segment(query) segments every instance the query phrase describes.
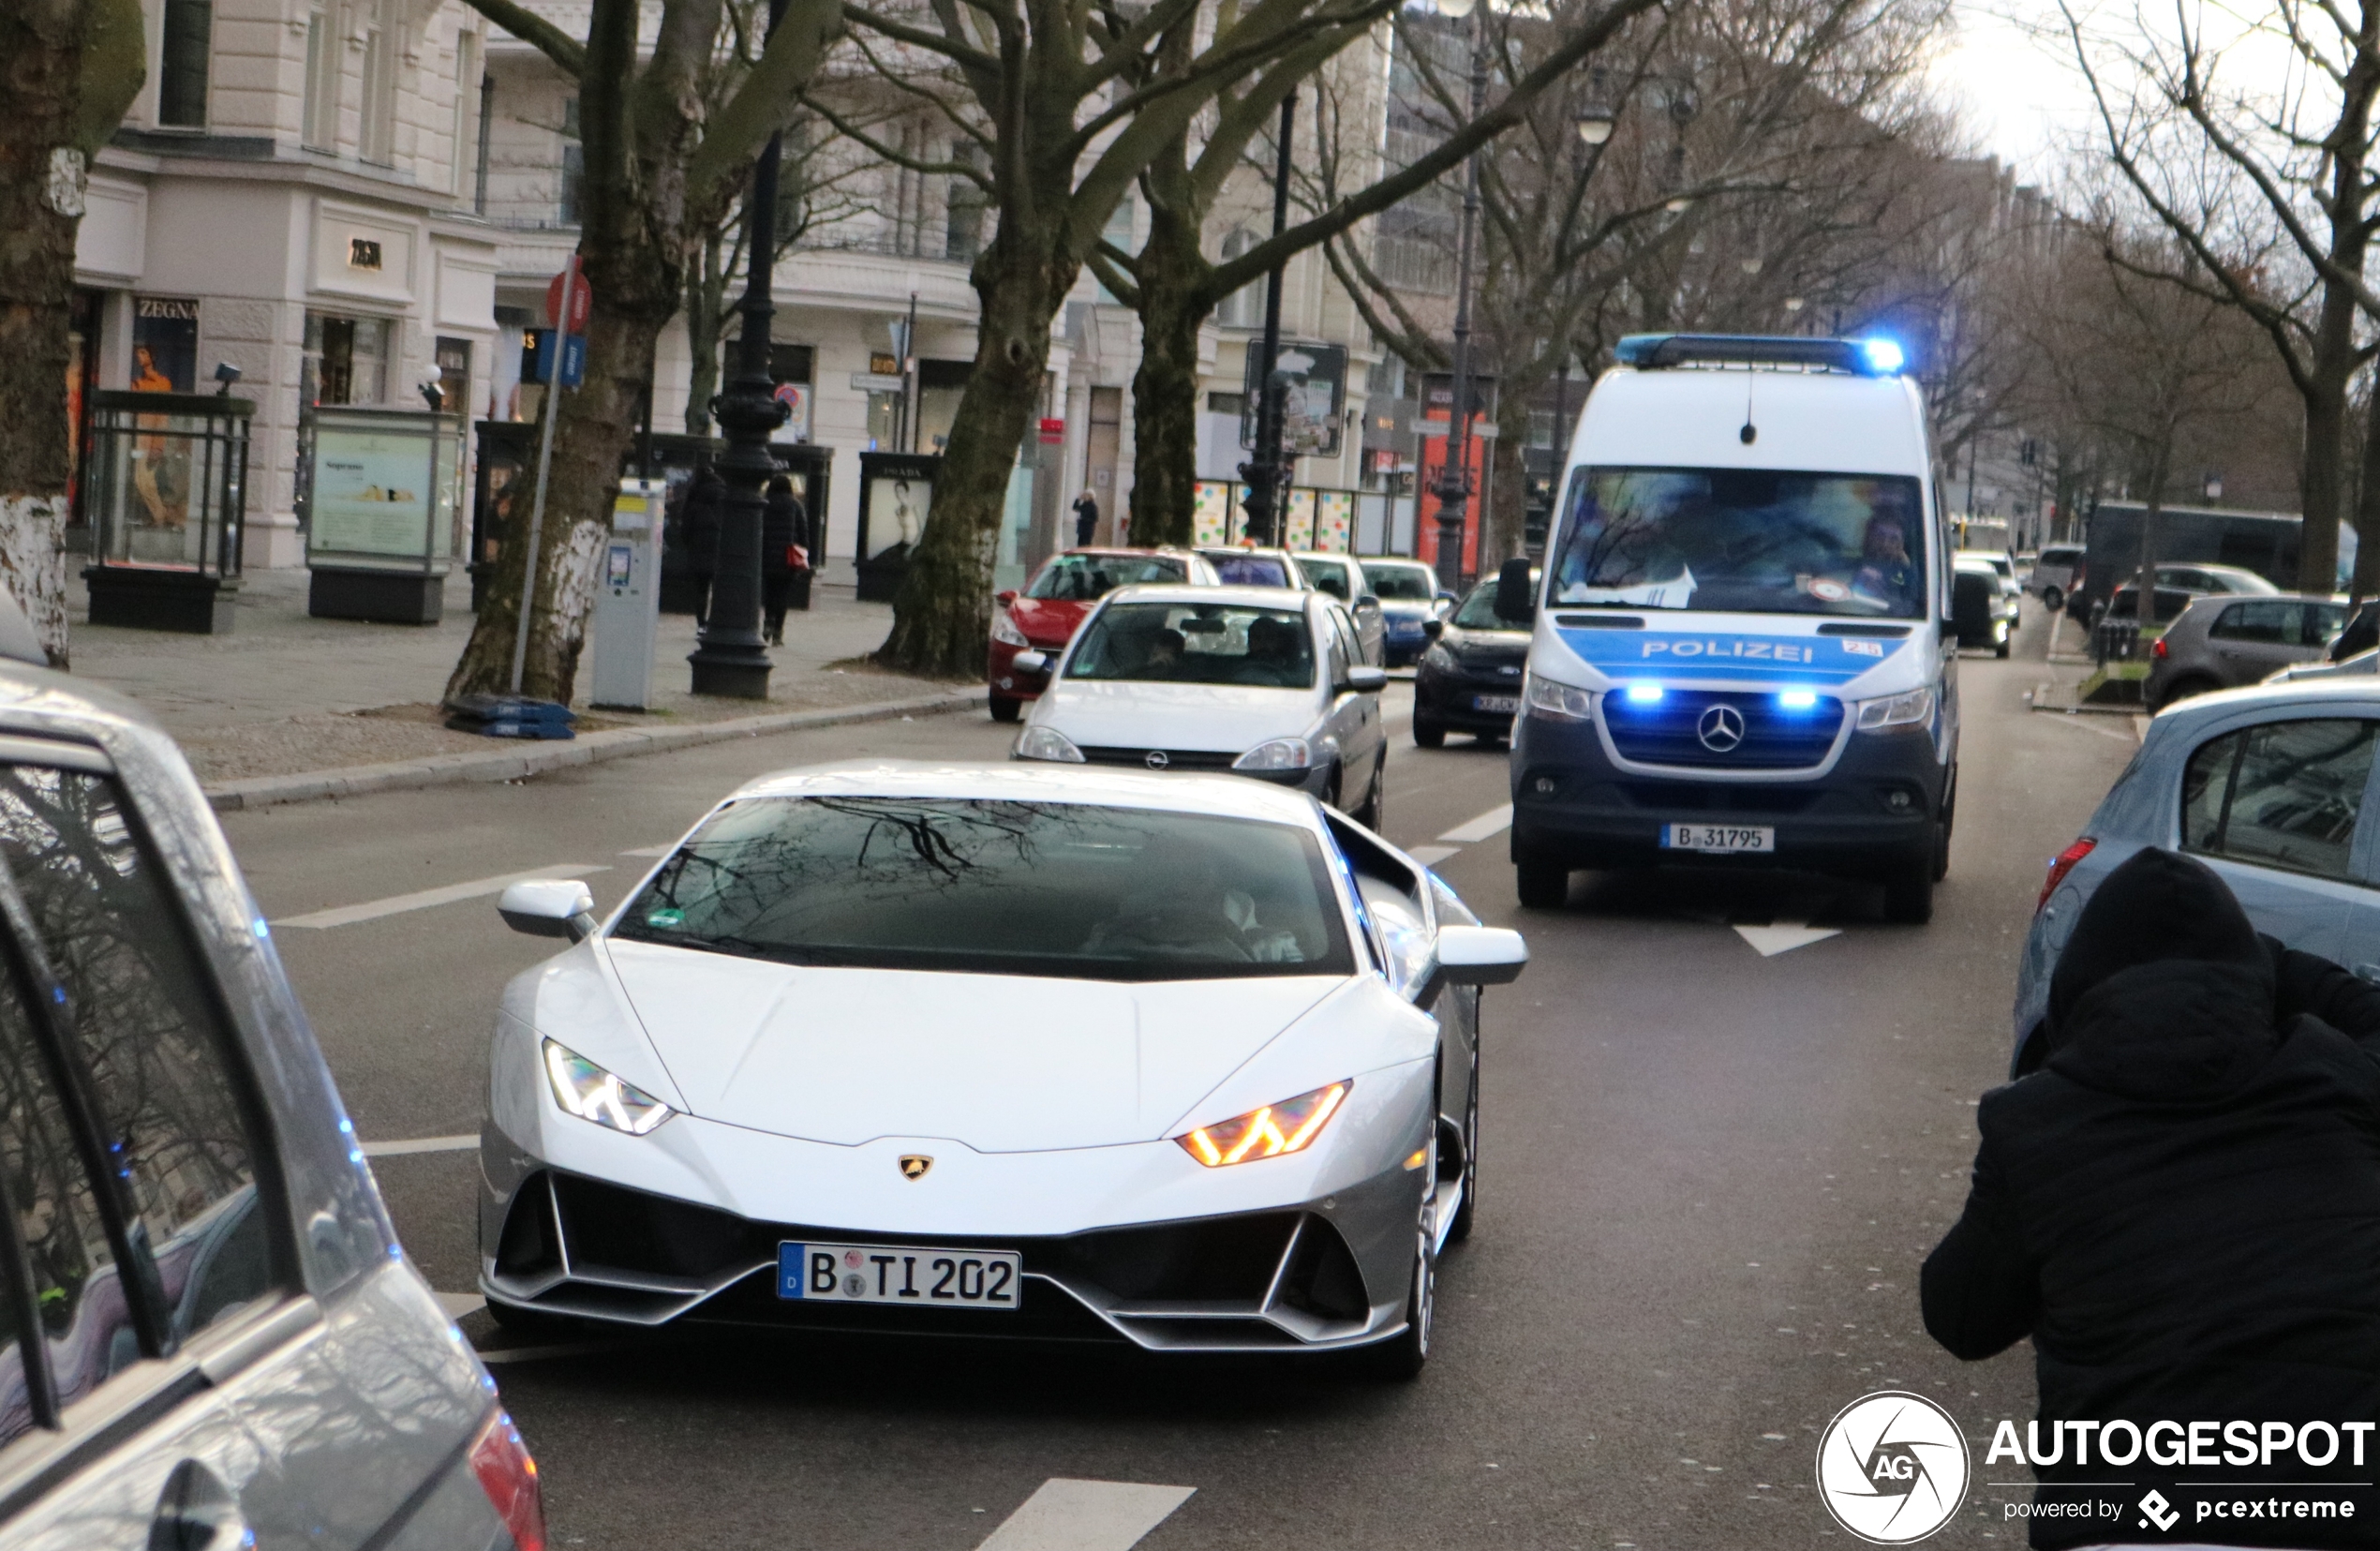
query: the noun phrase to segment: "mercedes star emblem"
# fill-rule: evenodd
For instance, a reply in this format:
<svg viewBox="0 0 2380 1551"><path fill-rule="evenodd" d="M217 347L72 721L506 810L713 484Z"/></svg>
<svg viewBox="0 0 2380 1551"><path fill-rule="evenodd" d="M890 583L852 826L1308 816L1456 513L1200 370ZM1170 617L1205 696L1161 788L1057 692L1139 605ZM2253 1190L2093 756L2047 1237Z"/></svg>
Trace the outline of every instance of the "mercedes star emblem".
<svg viewBox="0 0 2380 1551"><path fill-rule="evenodd" d="M1168 768L1170 763L1168 754L1164 750L1152 750L1147 753L1144 761L1147 768L1153 770L1162 770Z"/></svg>
<svg viewBox="0 0 2380 1551"><path fill-rule="evenodd" d="M1746 723L1740 711L1731 705L1722 703L1711 706L1703 712L1697 723L1697 738L1706 749L1718 753L1731 753L1740 746L1746 737Z"/></svg>

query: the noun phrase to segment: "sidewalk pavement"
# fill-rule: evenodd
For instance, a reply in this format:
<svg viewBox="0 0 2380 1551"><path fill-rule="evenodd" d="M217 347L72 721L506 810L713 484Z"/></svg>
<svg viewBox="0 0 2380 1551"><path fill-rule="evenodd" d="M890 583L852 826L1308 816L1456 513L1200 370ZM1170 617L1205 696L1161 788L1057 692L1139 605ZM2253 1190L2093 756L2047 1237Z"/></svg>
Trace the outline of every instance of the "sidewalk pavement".
<svg viewBox="0 0 2380 1551"><path fill-rule="evenodd" d="M469 579L458 572L448 579L443 621L430 627L313 619L306 612L307 572L302 569L252 572L243 579L234 631L222 636L189 635L90 625L82 579L70 582L72 673L134 697L178 740L218 807L249 806L461 780L510 780L567 765L791 727L980 706L982 688L915 679L847 664L879 647L892 624L889 606L856 602L849 587L815 586L811 610L789 614L767 702L697 696L685 690L696 634L691 616L662 615L656 655L654 705L646 712L579 709L579 738L555 744L488 738L445 728L437 703L471 629Z"/></svg>

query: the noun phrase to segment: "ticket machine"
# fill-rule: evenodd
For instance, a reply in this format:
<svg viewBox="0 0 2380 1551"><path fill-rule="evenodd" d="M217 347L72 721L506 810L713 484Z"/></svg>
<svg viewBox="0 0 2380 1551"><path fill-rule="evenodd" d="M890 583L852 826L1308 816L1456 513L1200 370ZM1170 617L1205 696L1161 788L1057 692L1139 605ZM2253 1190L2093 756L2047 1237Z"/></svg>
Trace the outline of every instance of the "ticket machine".
<svg viewBox="0 0 2380 1551"><path fill-rule="evenodd" d="M590 703L593 707L645 709L650 705L660 601L662 529L666 485L662 480L621 480L611 523L599 560L592 631Z"/></svg>

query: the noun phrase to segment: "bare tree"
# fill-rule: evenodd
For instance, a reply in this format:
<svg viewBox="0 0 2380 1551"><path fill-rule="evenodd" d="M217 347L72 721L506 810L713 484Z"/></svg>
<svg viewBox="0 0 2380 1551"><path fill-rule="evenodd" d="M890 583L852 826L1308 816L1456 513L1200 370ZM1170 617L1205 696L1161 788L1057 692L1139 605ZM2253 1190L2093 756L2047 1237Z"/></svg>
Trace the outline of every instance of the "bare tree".
<svg viewBox="0 0 2380 1551"><path fill-rule="evenodd" d="M2380 212L2373 204L2374 103L2380 96L2380 4L2342 5L2327 0L2276 0L2255 22L2255 30L2283 42L2300 67L2280 93L2234 89L2224 72L2226 50L2210 44L2192 9L2178 3L2169 37L2143 11L2113 38L2094 35L2063 5L2069 42L2092 93L2112 164L2143 205L2174 239L2161 276L2240 310L2267 337L2303 400L2305 423L2299 496L2303 517L2298 584L2305 590L2327 592L2334 586L2339 519L2345 514L2345 462L2350 388L2369 351L2358 341L2358 308L2380 319L2380 301L2363 282L2364 268ZM2368 482L2358 525L2368 552L2380 530L2380 490ZM2134 261L2120 246L2108 251L2113 263Z"/></svg>
<svg viewBox="0 0 2380 1551"><path fill-rule="evenodd" d="M138 0L13 0L0 10L0 582L25 610L53 664L63 666L68 657L65 571L58 545L66 516L71 450L64 391L69 357L68 323L76 238L83 210L89 160L107 141L144 82L144 26Z"/></svg>
<svg viewBox="0 0 2380 1551"><path fill-rule="evenodd" d="M640 0L591 0L585 38L574 37L517 0L467 0L493 22L537 48L578 85L584 160L580 248L592 300L584 385L561 397L545 502L549 529L540 548L522 689L534 697L569 701L593 596L594 574L628 438L647 392L655 341L683 300L688 254L731 204L762 146L791 120L798 97L841 22L840 0L793 0L770 41L718 104L706 102L703 82L736 48L736 14L723 0L662 0L648 46L640 39ZM503 544L484 604L445 691L446 698L507 690L528 565L526 544ZM528 511L537 497L532 476L515 509Z"/></svg>

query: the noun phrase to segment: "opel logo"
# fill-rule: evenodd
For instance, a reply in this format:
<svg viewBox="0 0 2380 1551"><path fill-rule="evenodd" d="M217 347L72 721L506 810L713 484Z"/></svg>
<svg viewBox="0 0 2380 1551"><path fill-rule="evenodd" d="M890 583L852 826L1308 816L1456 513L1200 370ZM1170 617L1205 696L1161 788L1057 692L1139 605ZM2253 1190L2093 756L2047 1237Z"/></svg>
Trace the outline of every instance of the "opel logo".
<svg viewBox="0 0 2380 1551"><path fill-rule="evenodd" d="M1714 705L1705 709L1698 720L1696 728L1698 738L1706 749L1718 753L1731 753L1740 746L1746 737L1746 724L1742 714L1733 706L1722 703Z"/></svg>
<svg viewBox="0 0 2380 1551"><path fill-rule="evenodd" d="M1147 753L1144 759L1145 766L1152 770L1163 770L1168 768L1170 763L1168 754L1164 750L1152 750Z"/></svg>
<svg viewBox="0 0 2380 1551"><path fill-rule="evenodd" d="M913 1182L922 1179L931 1168L934 1160L930 1155L901 1155L898 1161L898 1166L904 1178Z"/></svg>

